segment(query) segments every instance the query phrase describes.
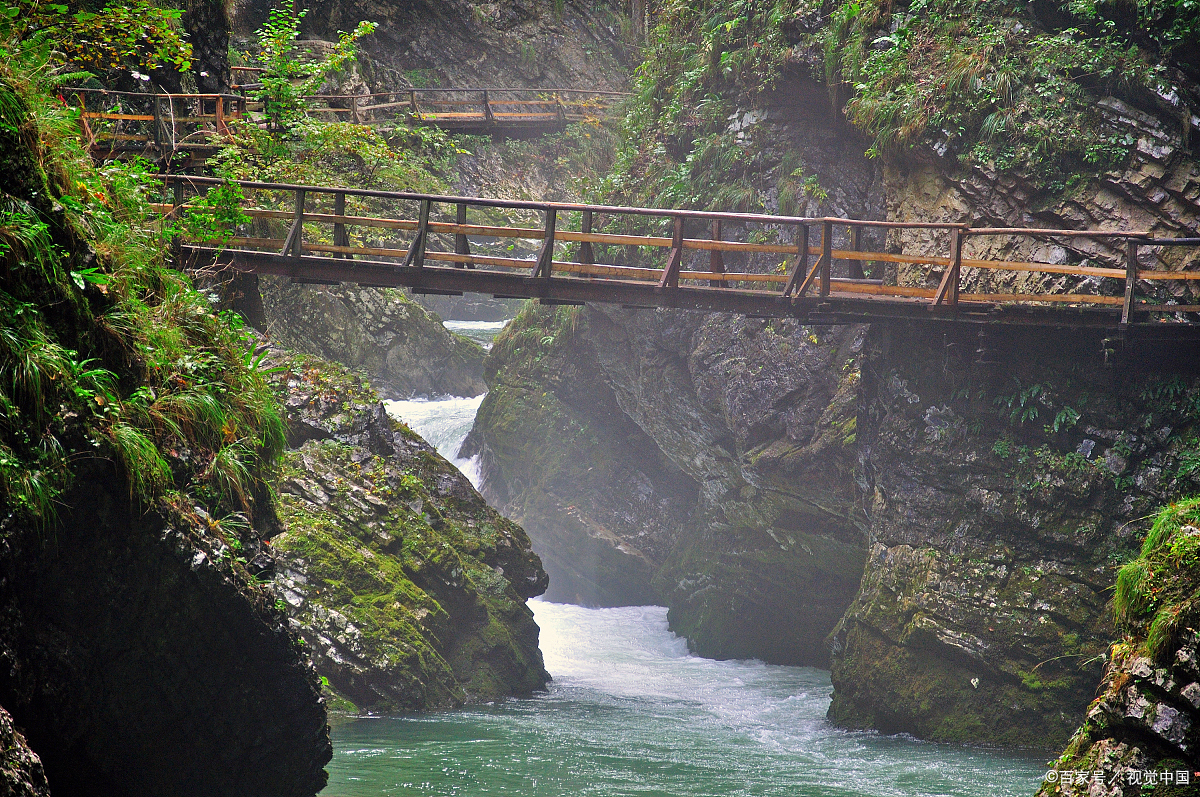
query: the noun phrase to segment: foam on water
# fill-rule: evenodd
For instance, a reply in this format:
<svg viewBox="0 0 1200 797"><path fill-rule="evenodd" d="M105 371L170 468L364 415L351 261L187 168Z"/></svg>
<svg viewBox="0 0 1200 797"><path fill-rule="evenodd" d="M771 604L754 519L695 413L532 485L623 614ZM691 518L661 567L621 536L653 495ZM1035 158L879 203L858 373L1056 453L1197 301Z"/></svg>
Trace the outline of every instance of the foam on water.
<svg viewBox="0 0 1200 797"><path fill-rule="evenodd" d="M774 666L752 661L717 662L690 655L683 641L667 630L665 607L595 609L532 601L547 666L554 678L548 693L529 699L406 718L363 718L335 726L329 795L522 795L526 797L565 797L569 795L773 796L860 795L864 797L1032 795L1042 771L1039 759L832 728L824 718L831 690L827 673L818 669Z"/></svg>
<svg viewBox="0 0 1200 797"><path fill-rule="evenodd" d="M714 661L690 655L684 640L668 631L666 608L653 606L598 609L531 601L546 666L554 678L547 693L528 699L410 717L365 717L338 723L333 732L335 752L325 796L342 797L512 795L522 797L641 797L652 795L675 797L959 797L1032 795L1043 772L1042 759L836 729L825 720L832 689L827 671L768 665L754 661ZM478 484L478 463L456 459L483 397L387 402L389 412L407 423ZM505 322L447 322L448 327L464 330L466 324L486 325L493 336Z"/></svg>

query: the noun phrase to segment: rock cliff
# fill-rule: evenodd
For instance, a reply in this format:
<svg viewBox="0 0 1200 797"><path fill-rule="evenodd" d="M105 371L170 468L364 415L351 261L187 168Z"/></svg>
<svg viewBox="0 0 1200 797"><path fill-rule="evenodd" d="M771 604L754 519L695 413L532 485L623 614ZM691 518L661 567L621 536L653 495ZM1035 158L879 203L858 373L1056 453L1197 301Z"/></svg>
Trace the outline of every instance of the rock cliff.
<svg viewBox="0 0 1200 797"><path fill-rule="evenodd" d="M1100 783L1110 797L1195 794L1197 790L1197 723L1200 718L1200 655L1197 632L1195 567L1200 540L1196 499L1171 504L1158 515L1137 559L1121 569L1114 600L1126 636L1110 649L1099 695L1088 708L1085 722L1053 766L1039 795L1088 795Z"/></svg>
<svg viewBox="0 0 1200 797"><path fill-rule="evenodd" d="M350 286L315 286L295 284L283 278L264 278L260 284L267 332L282 346L323 357L366 372L381 395L387 399L400 399L420 395L475 396L487 388L482 378L484 351L479 345L445 329L440 319L396 290Z"/></svg>
<svg viewBox="0 0 1200 797"><path fill-rule="evenodd" d="M544 687L548 679L538 647L538 630L524 601L545 591L547 578L522 529L487 506L465 477L408 428L387 416L376 394L361 379L328 361L279 353L273 359L289 422L289 445L279 477L280 515L288 530L272 540L278 601L308 645L319 673L334 692L365 711L423 711L526 694Z"/></svg>
<svg viewBox="0 0 1200 797"><path fill-rule="evenodd" d="M669 605L672 624L700 654L721 657L757 657L776 662L821 663L828 660L823 641L857 588L863 557L862 517L853 487L855 391L863 330L812 330L790 322L728 321L699 314L610 310L552 311L531 306L498 339L492 355L496 370L464 453L481 453L485 494L521 520L546 558L554 596L594 603L638 603L653 598Z"/></svg>
<svg viewBox="0 0 1200 797"><path fill-rule="evenodd" d="M76 123L50 91L42 50L32 55L4 41L0 61L0 447L0 694L7 782L14 790L44 794L47 782L56 796L146 794L305 797L322 789L331 748L319 681L299 640L250 568L278 524L265 477L283 441L278 412L237 323L219 315L185 279L163 267L160 222L152 222L140 168L111 165L101 174L75 142ZM18 726L35 755L22 750Z"/></svg>

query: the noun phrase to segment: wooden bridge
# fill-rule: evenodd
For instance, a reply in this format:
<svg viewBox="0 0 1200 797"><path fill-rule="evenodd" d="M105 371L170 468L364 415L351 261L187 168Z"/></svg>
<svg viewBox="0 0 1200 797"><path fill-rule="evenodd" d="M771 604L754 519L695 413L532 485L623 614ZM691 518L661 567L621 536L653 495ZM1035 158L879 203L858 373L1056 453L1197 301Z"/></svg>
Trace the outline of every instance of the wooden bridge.
<svg viewBox="0 0 1200 797"><path fill-rule="evenodd" d="M441 89L415 88L394 92L358 95L317 95L305 98L312 116L375 126L400 123L433 125L455 133L519 136L550 132L576 122L600 122L621 93L570 89ZM141 155L185 167L214 153L236 124L266 124L261 105L245 93L251 86L239 86L240 94L175 94L124 92L81 88L64 89L63 100L81 109L81 127L86 146L99 158Z"/></svg>
<svg viewBox="0 0 1200 797"><path fill-rule="evenodd" d="M416 293L455 294L470 291L503 297L536 298L547 304L614 303L641 308L666 307L731 312L757 317L795 317L814 324L859 323L888 319L1110 329L1152 338L1200 338L1199 306L1164 302L1166 285L1185 286L1200 280L1200 270L1147 269L1143 261L1161 262L1166 251L1185 254L1184 266L1195 266L1200 237L1156 237L1147 231L975 228L959 224L878 221L502 200L241 181L249 224L222 241L174 241L181 265L285 276L304 283L410 288ZM1059 242L1065 252L1078 252L1085 241L1115 266L966 258L963 246L973 238ZM1071 281L1070 292L972 293L962 287L988 272L1028 272ZM156 206L167 216L180 216L203 193L223 180L169 175L169 201ZM903 251L905 236L922 238L921 251Z"/></svg>

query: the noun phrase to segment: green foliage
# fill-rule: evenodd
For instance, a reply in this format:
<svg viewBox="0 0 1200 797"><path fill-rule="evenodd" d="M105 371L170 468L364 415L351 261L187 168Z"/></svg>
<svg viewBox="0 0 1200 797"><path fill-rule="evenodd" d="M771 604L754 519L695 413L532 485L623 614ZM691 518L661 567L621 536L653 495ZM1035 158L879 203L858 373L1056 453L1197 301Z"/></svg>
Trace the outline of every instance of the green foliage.
<svg viewBox="0 0 1200 797"><path fill-rule="evenodd" d="M314 94L329 76L341 71L355 59L356 44L359 39L374 32L377 24L363 21L350 33L341 32L333 50L317 61L301 63L297 42L301 21L308 10L297 11L293 0L279 0L278 4L270 9L268 20L256 35L261 52L260 65L265 69L260 78L261 86L254 97L261 101L273 128L277 131L291 130L306 117L307 105L304 96Z"/></svg>
<svg viewBox="0 0 1200 797"><path fill-rule="evenodd" d="M842 0L832 13L829 27L819 35L826 57L826 75L831 84L853 89L845 110L849 120L875 138L869 155L893 154L917 145L937 145L956 154L962 162L1018 170L1051 191L1067 191L1082 178L1122 165L1137 142L1126 132L1106 124L1096 101L1103 96L1169 91L1168 70L1136 42L1146 28L1123 28L1102 15L1118 8L1111 4L1063 3L1065 26L1050 29L1023 4L992 0L981 7L956 0L913 0L902 5L870 0ZM1166 20L1166 10L1152 11L1148 4L1142 6L1144 21ZM1175 45L1161 36L1158 41L1163 57ZM1183 19L1174 16L1170 28Z"/></svg>
<svg viewBox="0 0 1200 797"><path fill-rule="evenodd" d="M23 42L28 46L52 46L66 60L83 68L99 72L141 70L151 71L166 66L183 72L191 68L191 47L184 39L179 21L182 11L159 6L147 0L122 0L110 3L98 10L91 4L75 0L69 4L46 2L42 0L0 0L0 39L12 43Z"/></svg>
<svg viewBox="0 0 1200 797"><path fill-rule="evenodd" d="M98 170L77 142L76 116L53 96L54 77L42 51L9 44L0 65L0 156L23 182L10 183L27 196L0 201L0 502L31 520L51 522L57 497L70 487L76 467L92 458L114 461L128 481L130 495L147 505L170 495L172 490L188 490L218 517L236 509L251 515L283 445L284 430L276 403L253 355L254 343L236 318L219 316L185 278L163 266L163 232L148 203L150 175L144 163L110 164Z"/></svg>
<svg viewBox="0 0 1200 797"><path fill-rule="evenodd" d="M1197 582L1200 577L1200 497L1173 504L1160 511L1144 541L1139 556L1119 569L1112 606L1118 622L1141 640L1142 650L1153 659L1162 660L1171 653L1181 628L1195 622L1197 609Z"/></svg>
<svg viewBox="0 0 1200 797"><path fill-rule="evenodd" d="M235 182L228 180L226 182L212 187L202 196L188 204L181 218L168 229L168 235L179 235L195 241L215 243L222 248L236 232L239 225L250 224L251 218L241 210L246 200L241 187Z"/></svg>
<svg viewBox="0 0 1200 797"><path fill-rule="evenodd" d="M753 174L768 171L754 127L740 133L730 129L730 116L739 108L753 107L776 85L790 48L782 26L801 6L794 0L736 0L732 2L672 0L661 5L649 38L645 61L635 75L618 156L602 193L619 200L663 206L692 206L723 210L762 209L764 188L753 185ZM780 175L780 182L792 179L796 164ZM814 182L809 189L820 190Z"/></svg>

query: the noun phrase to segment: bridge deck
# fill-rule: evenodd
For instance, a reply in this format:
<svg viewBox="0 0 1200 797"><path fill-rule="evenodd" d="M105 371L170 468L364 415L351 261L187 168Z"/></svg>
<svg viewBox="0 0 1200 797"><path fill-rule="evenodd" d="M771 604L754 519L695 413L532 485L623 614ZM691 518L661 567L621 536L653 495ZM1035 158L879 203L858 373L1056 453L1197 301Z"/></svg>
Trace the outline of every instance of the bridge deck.
<svg viewBox="0 0 1200 797"><path fill-rule="evenodd" d="M574 122L602 120L613 102L624 94L613 92L564 89L411 89L396 92L359 95L321 95L306 97L311 115L370 125L402 123L434 125L452 132L521 135L550 131ZM152 154L161 158L183 154L201 158L214 152L228 137L232 126L245 123L266 124L261 105L246 94L153 94L74 88L64 91L81 110L81 122L88 145L96 155Z"/></svg>
<svg viewBox="0 0 1200 797"><path fill-rule="evenodd" d="M176 241L178 254L191 266L214 264L242 271L287 276L302 282L401 287L432 293L480 292L509 297L535 297L550 303L606 302L641 307L680 307L767 317L798 317L813 323L848 323L900 318L926 320L1134 330L1159 337L1197 338L1200 328L1187 314L1200 312L1200 306L1158 303L1153 286L1200 280L1200 272L1142 268L1140 254L1200 245L1200 238L1162 238L1145 231L1121 231L971 228L960 224L916 223L529 202L264 183L241 182L247 201L242 209L258 236L236 235L220 242ZM963 257L964 241L981 235L1056 241L1070 252L1086 240L1108 260L1124 266L974 259ZM964 275L993 271L1042 273L1075 280L1074 292L972 293L963 290ZM867 249L863 238L899 231L918 231L945 253L899 252L895 242ZM223 181L172 175L173 200L158 207L169 216L187 212L189 191L198 193ZM907 286L881 278L888 265L905 267ZM834 248L835 235L845 230L843 247ZM727 260L741 263L738 271L726 267ZM646 234L664 226L671 234ZM468 224L468 208L479 218Z"/></svg>

